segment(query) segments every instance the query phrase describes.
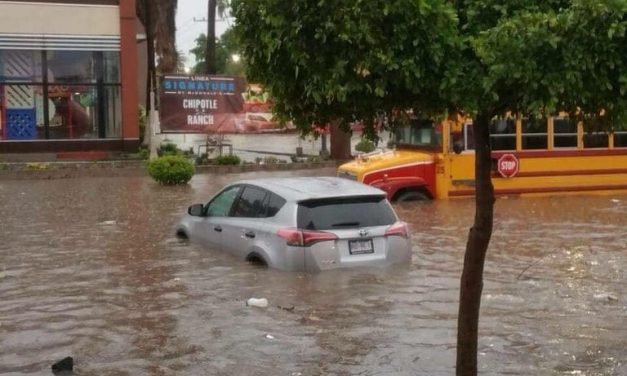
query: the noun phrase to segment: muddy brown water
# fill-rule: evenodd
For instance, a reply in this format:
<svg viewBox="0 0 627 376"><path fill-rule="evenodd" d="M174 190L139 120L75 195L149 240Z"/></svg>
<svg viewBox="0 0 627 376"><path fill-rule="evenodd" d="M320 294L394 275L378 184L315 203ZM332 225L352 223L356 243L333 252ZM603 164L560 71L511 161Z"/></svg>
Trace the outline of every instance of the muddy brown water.
<svg viewBox="0 0 627 376"><path fill-rule="evenodd" d="M236 175L196 175L188 187L161 187L145 177L85 178L54 180L0 180L0 375L46 375L54 361L73 355L77 375L454 375L458 284L466 237L474 211L474 201L465 199L395 206L399 216L410 224L414 246L413 264L405 267L335 271L318 274L288 273L256 267L235 258L176 239L171 228L190 203L203 202L227 182L257 176L253 173ZM497 200L495 230L487 259L480 325L479 362L481 375L627 375L627 195L538 198L506 198ZM332 175L333 169L311 171L264 173L264 176ZM266 297L271 305L265 309L244 306L249 297Z"/></svg>

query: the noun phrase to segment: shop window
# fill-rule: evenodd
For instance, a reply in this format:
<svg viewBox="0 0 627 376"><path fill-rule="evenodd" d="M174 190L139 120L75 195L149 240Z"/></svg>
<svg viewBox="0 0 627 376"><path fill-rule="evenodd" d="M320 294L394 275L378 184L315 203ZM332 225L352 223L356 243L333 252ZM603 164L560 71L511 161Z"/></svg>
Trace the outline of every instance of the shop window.
<svg viewBox="0 0 627 376"><path fill-rule="evenodd" d="M5 140L28 140L45 139L44 103L43 88L41 85L7 85L0 84L0 139Z"/></svg>
<svg viewBox="0 0 627 376"><path fill-rule="evenodd" d="M548 149L548 142L547 123L546 119L529 117L531 118L524 118L521 125L522 141L522 149L529 149L533 150L538 149Z"/></svg>
<svg viewBox="0 0 627 376"><path fill-rule="evenodd" d="M0 82L42 83L42 55L40 51L22 50L0 50Z"/></svg>
<svg viewBox="0 0 627 376"><path fill-rule="evenodd" d="M514 118L499 118L493 120L490 127L490 137L492 150L516 150L516 123Z"/></svg>
<svg viewBox="0 0 627 376"><path fill-rule="evenodd" d="M103 55L103 65L104 71L103 80L105 84L116 84L120 82L120 74L119 53L117 52L107 51L102 53Z"/></svg>
<svg viewBox="0 0 627 376"><path fill-rule="evenodd" d="M121 137L121 101L119 53L108 51L42 51L0 50L0 140L70 139L89 138Z"/></svg>
<svg viewBox="0 0 627 376"><path fill-rule="evenodd" d="M51 105L49 109L51 116L49 123L49 133L51 139L99 138L99 134L96 120L98 116L98 104L96 86L49 85L48 93Z"/></svg>
<svg viewBox="0 0 627 376"><path fill-rule="evenodd" d="M571 119L567 117L557 117L553 119L554 129L554 147L557 148L570 147L574 148L577 147L577 124L576 120Z"/></svg>
<svg viewBox="0 0 627 376"><path fill-rule="evenodd" d="M104 98L99 102L103 104L104 120L104 136L108 138L115 137L122 137L121 124L121 105L120 86L105 86L103 93Z"/></svg>
<svg viewBox="0 0 627 376"><path fill-rule="evenodd" d="M90 51L47 51L48 81L51 83L96 83L97 77L95 53Z"/></svg>

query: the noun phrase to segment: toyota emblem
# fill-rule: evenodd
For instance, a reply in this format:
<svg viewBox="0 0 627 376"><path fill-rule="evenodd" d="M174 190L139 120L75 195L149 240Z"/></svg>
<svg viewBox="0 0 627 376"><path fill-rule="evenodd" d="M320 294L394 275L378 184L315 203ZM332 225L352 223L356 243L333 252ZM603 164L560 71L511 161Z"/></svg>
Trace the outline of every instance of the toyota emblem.
<svg viewBox="0 0 627 376"><path fill-rule="evenodd" d="M365 237L368 236L368 230L364 229L360 229L359 234L361 237Z"/></svg>

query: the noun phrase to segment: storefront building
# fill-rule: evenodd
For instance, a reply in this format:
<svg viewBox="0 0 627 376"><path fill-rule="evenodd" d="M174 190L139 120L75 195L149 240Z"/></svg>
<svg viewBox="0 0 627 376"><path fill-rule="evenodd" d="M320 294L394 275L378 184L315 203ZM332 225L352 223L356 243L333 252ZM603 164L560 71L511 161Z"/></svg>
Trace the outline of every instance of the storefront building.
<svg viewBox="0 0 627 376"><path fill-rule="evenodd" d="M0 153L96 151L133 151L139 146L136 14L134 0L72 0L6 1L0 0Z"/></svg>

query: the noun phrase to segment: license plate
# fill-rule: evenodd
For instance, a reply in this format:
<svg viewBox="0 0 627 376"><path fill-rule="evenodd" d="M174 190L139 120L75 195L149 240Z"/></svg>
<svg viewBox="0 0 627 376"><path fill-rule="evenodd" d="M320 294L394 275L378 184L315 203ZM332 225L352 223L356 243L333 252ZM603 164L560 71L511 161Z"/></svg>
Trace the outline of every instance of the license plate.
<svg viewBox="0 0 627 376"><path fill-rule="evenodd" d="M365 254L374 253L373 242L371 238L367 240L353 240L349 241L349 251L351 255L360 254Z"/></svg>

